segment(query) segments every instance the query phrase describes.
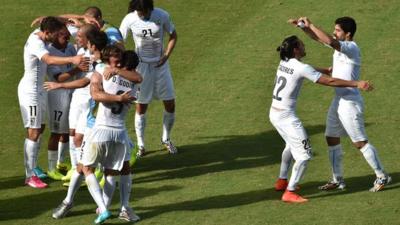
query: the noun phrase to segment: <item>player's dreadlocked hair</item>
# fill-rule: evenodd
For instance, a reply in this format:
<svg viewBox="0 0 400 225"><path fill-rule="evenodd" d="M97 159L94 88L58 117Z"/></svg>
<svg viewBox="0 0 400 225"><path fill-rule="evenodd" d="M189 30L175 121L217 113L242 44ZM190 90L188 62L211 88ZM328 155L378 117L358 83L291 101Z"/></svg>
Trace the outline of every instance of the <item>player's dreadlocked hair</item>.
<svg viewBox="0 0 400 225"><path fill-rule="evenodd" d="M134 12L135 11L148 12L153 10L154 8L153 0L131 0L129 3L128 9L128 13Z"/></svg>
<svg viewBox="0 0 400 225"><path fill-rule="evenodd" d="M280 52L280 58L285 61L287 61L292 58L294 58L294 48L298 48L300 43L300 41L297 36L293 35L292 36L285 38L282 43L277 49L278 52Z"/></svg>

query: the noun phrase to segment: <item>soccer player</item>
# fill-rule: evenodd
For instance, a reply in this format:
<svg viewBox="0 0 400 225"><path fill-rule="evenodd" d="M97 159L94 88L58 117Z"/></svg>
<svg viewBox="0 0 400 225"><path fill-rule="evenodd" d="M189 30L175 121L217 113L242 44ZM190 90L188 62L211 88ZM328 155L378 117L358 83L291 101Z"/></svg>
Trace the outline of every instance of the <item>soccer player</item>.
<svg viewBox="0 0 400 225"><path fill-rule="evenodd" d="M71 96L71 91L66 89L60 89L56 90L48 91L48 105L49 124L51 133L49 138L48 149L49 168L47 174L51 178L55 180L60 180L63 176L59 171L67 171L67 168L64 163L64 157L65 153L69 148L69 143L68 128L69 130L68 120L69 108ZM49 46L48 50L52 56L53 55L63 57L74 56L76 55L76 51L73 45L69 43L70 33L65 26L59 33L59 37ZM87 65L82 65L79 67L72 68L72 65L68 64L69 65L49 65L47 68L47 77L49 81L59 82L63 81L87 68Z"/></svg>
<svg viewBox="0 0 400 225"><path fill-rule="evenodd" d="M102 223L112 215L107 209L100 187L93 173L99 161L105 169L106 179L122 170L125 163L129 168L129 163L126 163L130 158L131 143L125 127L125 120L130 104L135 98L131 95L132 89L132 82L119 75L123 51L119 48L115 46L110 46L103 49L102 61L106 64L100 64L96 67L96 71L91 78L91 95L95 101L99 102L95 125L92 132L85 143L82 159L83 169L88 187L91 194L98 206L99 214L95 221L96 224ZM130 208L123 208L120 214L126 214L129 209L129 220L136 221L140 219ZM110 70L115 74L112 78L107 80L106 78ZM125 191L130 192L127 188Z"/></svg>
<svg viewBox="0 0 400 225"><path fill-rule="evenodd" d="M325 135L329 151L329 158L333 174L333 179L326 184L319 187L321 190L344 189L345 183L343 178L342 157L342 147L340 143L340 138L347 134L350 138L356 148L360 150L365 159L376 175L376 179L370 191L375 192L382 190L384 186L391 182L391 178L384 170L382 163L380 162L376 148L369 142L365 129L363 114L364 108L363 99L359 92L356 88L335 88L336 95L332 101L327 115ZM326 45L334 49L332 72L332 77L348 80L358 80L360 76L361 58L359 47L353 39L356 31L356 23L354 19L350 17L343 17L336 19L332 37L316 26L306 17L302 17L296 20L290 20L294 25L301 21L304 25L303 31L313 39Z"/></svg>
<svg viewBox="0 0 400 225"><path fill-rule="evenodd" d="M276 190L281 191L285 191L282 197L282 201L293 203L301 203L309 201L296 193L297 185L304 174L308 162L311 158L311 145L307 134L300 120L296 114L296 104L303 80L307 79L319 84L336 87L350 87L359 88L363 90L368 90L373 89L367 81L348 81L330 77L321 73L309 65L302 63L301 59L306 55L304 43L297 36L291 36L284 39L281 45L277 49L280 53L281 60L277 70L275 81L275 86L273 92L273 97L269 117L272 124L284 140L286 145L282 155L282 162L280 176L275 185ZM295 160L289 182L287 182L287 170L293 158Z"/></svg>
<svg viewBox="0 0 400 225"><path fill-rule="evenodd" d="M25 166L26 178L25 183L30 186L36 188L44 188L48 185L43 182L34 174L33 170L36 166L37 162L38 152L40 148L39 141L40 136L44 129L44 119L46 108L46 93L43 88L44 77L46 73L46 64L57 64L55 65L73 64L77 65L84 61L82 56L65 57L51 56L47 48L47 44L54 41L58 37L58 33L66 26L56 18L52 17L45 17L40 24L40 29L37 29L31 33L24 47L24 74L18 86L18 95L22 118L24 126L27 130L27 134L24 145Z"/></svg>
<svg viewBox="0 0 400 225"><path fill-rule="evenodd" d="M172 155L179 152L170 139L170 133L174 124L175 118L175 96L173 82L168 61L168 59L172 53L177 41L177 33L168 13L160 8L154 8L152 0L130 0L128 13L121 22L120 29L122 36L126 41L129 29L132 33L135 46L136 52L140 59L140 62L137 70L143 77L143 81L140 85L140 90L136 104L135 127L137 137L138 153L139 157L145 155L145 142L144 138L146 122L146 113L148 105L154 97L163 101L165 110L163 114L163 132L161 142ZM167 46L164 51L163 42L164 33L168 33L169 37Z"/></svg>

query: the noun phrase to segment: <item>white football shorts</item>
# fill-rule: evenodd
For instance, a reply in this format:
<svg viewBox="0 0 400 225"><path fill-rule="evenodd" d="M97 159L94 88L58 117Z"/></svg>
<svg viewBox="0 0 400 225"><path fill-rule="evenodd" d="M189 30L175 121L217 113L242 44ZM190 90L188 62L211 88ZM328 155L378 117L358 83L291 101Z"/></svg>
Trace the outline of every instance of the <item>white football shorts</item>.
<svg viewBox="0 0 400 225"><path fill-rule="evenodd" d="M160 67L156 67L157 63L148 63L140 62L136 70L143 76L143 81L138 85L139 89L137 103L145 104L149 104L153 99L167 100L171 100L175 99L175 94L173 82L168 61Z"/></svg>
<svg viewBox="0 0 400 225"><path fill-rule="evenodd" d="M27 93L24 88L19 85L18 88L18 96L20 108L23 124L25 128L34 128L38 129L41 128L42 124L45 124L46 109L47 99L47 93L45 90L41 90L36 94L31 93Z"/></svg>
<svg viewBox="0 0 400 225"><path fill-rule="evenodd" d="M70 105L69 118L69 125L70 129L76 129L81 115L82 114L86 113L89 108L89 102L90 96L87 96L73 95L71 101Z"/></svg>
<svg viewBox="0 0 400 225"><path fill-rule="evenodd" d="M83 151L81 162L84 166L96 167L99 162L105 169L119 170L118 171L122 169L124 161L130 160L130 152L132 148L132 143L129 138L126 129L116 129L101 127L95 127L87 137L82 147Z"/></svg>
<svg viewBox="0 0 400 225"><path fill-rule="evenodd" d="M355 98L345 98L336 96L332 101L329 109L327 117L326 124L325 136L332 137L340 137L348 135L353 142L365 141L368 140L365 130L363 114L364 109L363 104L363 100L361 97Z"/></svg>
<svg viewBox="0 0 400 225"><path fill-rule="evenodd" d="M64 134L69 133L69 114L70 106L71 94L70 90L66 89L59 89L55 90L48 91L48 102L47 106L48 110L49 128L52 133L60 134Z"/></svg>
<svg viewBox="0 0 400 225"><path fill-rule="evenodd" d="M312 158L312 150L309 138L299 118L298 118L293 110L279 110L272 108L270 110L269 117L272 124L289 147L292 155L295 160L308 160Z"/></svg>

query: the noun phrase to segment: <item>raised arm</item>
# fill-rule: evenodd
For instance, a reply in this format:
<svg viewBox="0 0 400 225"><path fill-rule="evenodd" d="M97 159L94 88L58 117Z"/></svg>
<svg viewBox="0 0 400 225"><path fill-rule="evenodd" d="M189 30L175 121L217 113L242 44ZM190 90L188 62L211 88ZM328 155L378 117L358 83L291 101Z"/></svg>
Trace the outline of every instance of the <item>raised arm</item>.
<svg viewBox="0 0 400 225"><path fill-rule="evenodd" d="M46 64L53 65L60 65L71 64L78 65L85 60L83 56L84 55L80 55L68 57L63 57L53 56L47 53L41 57L41 61L45 62Z"/></svg>
<svg viewBox="0 0 400 225"><path fill-rule="evenodd" d="M109 103L119 102L124 103L128 103L132 102L135 98L134 97L130 95L130 91L127 91L120 95L115 95L106 93L103 88L102 85L102 77L99 73L95 72L94 72L91 78L90 92L93 99L98 102Z"/></svg>
<svg viewBox="0 0 400 225"><path fill-rule="evenodd" d="M301 17L298 19L291 19L291 24L296 24L296 25L300 22L304 23L304 28L300 27L305 33L313 39L326 45L330 46L336 50L340 51L340 42L332 37L333 36L329 35L321 29L316 26L306 17Z"/></svg>
<svg viewBox="0 0 400 225"><path fill-rule="evenodd" d="M104 79L108 80L109 79L113 76L115 75L119 75L125 78L126 79L131 81L135 83L141 83L143 79L141 75L135 71L133 70L129 70L117 68L106 67L103 74L104 78Z"/></svg>

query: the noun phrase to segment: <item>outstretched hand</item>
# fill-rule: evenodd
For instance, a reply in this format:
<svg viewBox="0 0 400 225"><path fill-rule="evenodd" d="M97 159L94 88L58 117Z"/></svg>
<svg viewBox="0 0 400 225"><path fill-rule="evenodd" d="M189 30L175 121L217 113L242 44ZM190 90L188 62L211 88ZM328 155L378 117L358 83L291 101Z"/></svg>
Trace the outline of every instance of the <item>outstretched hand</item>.
<svg viewBox="0 0 400 225"><path fill-rule="evenodd" d="M44 82L44 86L43 84L44 89L48 91L57 89L61 88L61 84L56 82Z"/></svg>
<svg viewBox="0 0 400 225"><path fill-rule="evenodd" d="M361 80L362 81L358 81L357 86L357 88L361 89L359 90L368 91L372 91L374 88L372 83L369 82L371 81L367 81Z"/></svg>

